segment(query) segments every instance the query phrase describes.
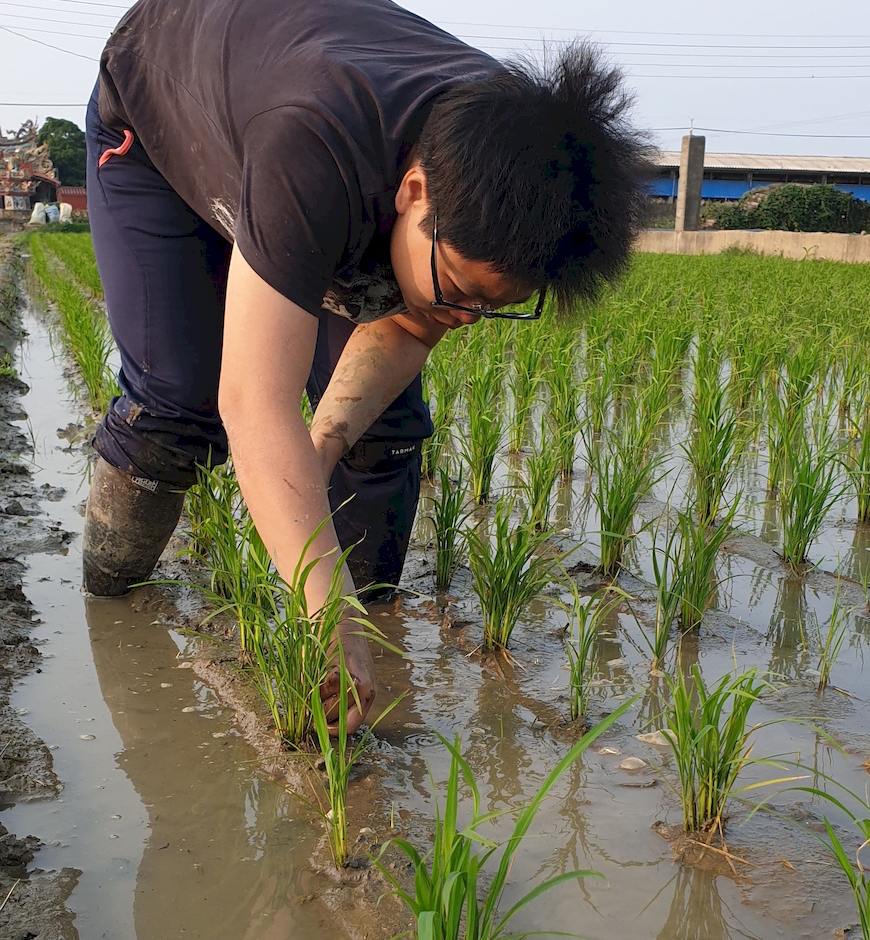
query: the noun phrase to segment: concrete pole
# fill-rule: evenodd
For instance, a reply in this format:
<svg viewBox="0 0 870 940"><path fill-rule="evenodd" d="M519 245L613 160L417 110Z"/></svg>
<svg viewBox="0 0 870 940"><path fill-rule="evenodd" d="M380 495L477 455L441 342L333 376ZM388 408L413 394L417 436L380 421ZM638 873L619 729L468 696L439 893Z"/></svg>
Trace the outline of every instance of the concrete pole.
<svg viewBox="0 0 870 940"><path fill-rule="evenodd" d="M675 231L693 231L698 229L700 218L701 188L704 170L705 138L701 136L687 135L682 140L675 224Z"/></svg>

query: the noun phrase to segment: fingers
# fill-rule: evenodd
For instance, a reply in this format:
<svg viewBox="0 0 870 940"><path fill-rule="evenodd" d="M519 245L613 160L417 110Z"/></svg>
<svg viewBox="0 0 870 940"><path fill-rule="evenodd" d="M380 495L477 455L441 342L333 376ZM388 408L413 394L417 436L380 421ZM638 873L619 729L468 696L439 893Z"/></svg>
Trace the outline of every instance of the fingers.
<svg viewBox="0 0 870 940"><path fill-rule="evenodd" d="M347 730L349 734L353 733L362 725L375 697L374 690L371 683L352 676L356 689L358 701L352 695L348 695ZM330 684L333 675L329 676L321 689L321 693L329 722L328 727L331 736L336 736L339 732L337 718L339 703L337 670L334 675L334 681L335 692L326 696L324 692Z"/></svg>

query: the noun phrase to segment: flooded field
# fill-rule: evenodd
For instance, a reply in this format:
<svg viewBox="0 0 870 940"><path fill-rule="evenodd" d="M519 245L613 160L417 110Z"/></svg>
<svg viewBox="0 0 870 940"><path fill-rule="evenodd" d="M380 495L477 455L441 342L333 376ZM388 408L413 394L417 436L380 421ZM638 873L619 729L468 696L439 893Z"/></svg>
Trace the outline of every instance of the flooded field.
<svg viewBox="0 0 870 940"><path fill-rule="evenodd" d="M416 928L384 878L366 861L388 838L403 836L425 853L432 843L436 801L443 806L451 755L440 739L459 739L486 809L498 810L485 835L501 845L545 778L583 731L631 699L628 709L554 784L513 860L500 909L505 912L537 883L576 869L600 874L562 883L517 912L511 931L561 931L595 940L699 940L862 937L855 898L826 845L825 817L853 856L862 841L844 812L796 786L827 788L831 779L866 800L870 762L870 677L864 661L870 642L870 525L858 522L861 494L847 468L867 428L867 326L858 309L870 276L839 266L780 262L767 269L765 259L643 259L623 289L591 315L571 360L570 385L577 385L569 474L546 490L543 552L568 552L563 567L522 609L506 651L484 652L483 610L466 554L445 591L434 591L436 530L426 516L443 497L437 476L427 484L400 595L369 608L370 619L402 653L378 652L379 710L404 693L353 772L348 796L352 866L336 872L325 839L315 758L283 749L254 688L251 667L240 667L231 617L201 624L210 609L194 587L150 586L112 601L85 598L79 590L81 529L88 470L89 389L75 377L51 303L29 301L14 369L27 385L16 422L30 448L23 454L42 513L60 535L22 552L23 589L36 617L30 636L41 660L12 687L11 708L49 749L58 786L8 794L0 820L10 833L35 835L42 843L28 869L68 873L70 922L66 936L88 938L384 938ZM717 377L740 414L733 465L711 515L731 520L717 548L698 628L667 623L659 667L651 670L651 642L661 617L664 538L682 511L698 521L697 451L690 443L697 429L698 307L734 334L747 283L775 276L784 295L768 340L786 327L803 330L819 351L800 376L792 333L782 360L764 358L745 390L730 378L739 372L730 346L717 361ZM507 500L512 527L521 525L532 500L528 466L558 431L558 380L536 381L516 454L509 443L521 393L516 375L531 325L484 324L458 333L426 379L442 446L426 459L472 487L485 476L467 416L473 406L474 360L504 362L493 399L501 416L486 504L463 500L471 524L490 525L498 500ZM751 709L752 758L780 757L782 766L754 762L743 768L728 805L725 841L683 831L679 776L673 749L661 733L674 692L671 676L691 674L695 664L708 683L755 668L768 684ZM669 372L667 406L658 411L644 459L653 461L649 484L636 498L613 578L602 574L612 502L597 482L612 471L604 459L637 400L655 380L655 356L669 295L672 315L685 302L695 318ZM804 559L784 560L783 506L800 462L798 450L771 493L770 457L788 449L767 398L777 363L784 403L789 404L789 375L807 402L806 435L821 452L827 432L838 441L831 494ZM585 681L586 712L572 723L566 637L574 599L594 596L613 581L623 592L595 632ZM165 555L159 574L201 585L207 577L198 563L177 556L188 540L184 528ZM830 623L839 625L826 688L818 690ZM387 869L408 887L412 875L394 850ZM460 376L455 397L442 372L449 362ZM18 888L0 911L0 937L6 916L15 911ZM746 790L746 785L791 776L802 779ZM465 788L459 814L467 822L472 808ZM558 361L558 350L544 349L539 363ZM722 282L729 263L738 270L733 283ZM710 519L700 545L719 529ZM620 331L634 322L641 341Z"/></svg>

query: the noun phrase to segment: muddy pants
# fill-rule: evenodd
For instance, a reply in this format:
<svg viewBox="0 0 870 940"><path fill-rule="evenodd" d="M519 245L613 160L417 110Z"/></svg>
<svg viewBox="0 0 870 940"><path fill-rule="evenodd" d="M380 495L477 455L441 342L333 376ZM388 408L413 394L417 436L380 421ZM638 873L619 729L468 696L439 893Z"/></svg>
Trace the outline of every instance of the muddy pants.
<svg viewBox="0 0 870 940"><path fill-rule="evenodd" d="M100 122L95 91L87 112L87 184L90 225L112 331L120 352L120 396L114 399L96 434L94 444L100 455L116 468L153 481L187 487L194 481L196 463L221 463L227 459L227 440L217 409L225 293L231 245L186 205L160 174L134 136L132 143ZM363 540L350 557L350 569L358 587L373 582L398 583L420 492L420 443L433 431L418 376L381 416L337 467L330 483L329 500L334 510L353 493L354 499L334 517L341 547ZM321 311L316 349L307 389L315 408L354 325L340 317Z"/></svg>

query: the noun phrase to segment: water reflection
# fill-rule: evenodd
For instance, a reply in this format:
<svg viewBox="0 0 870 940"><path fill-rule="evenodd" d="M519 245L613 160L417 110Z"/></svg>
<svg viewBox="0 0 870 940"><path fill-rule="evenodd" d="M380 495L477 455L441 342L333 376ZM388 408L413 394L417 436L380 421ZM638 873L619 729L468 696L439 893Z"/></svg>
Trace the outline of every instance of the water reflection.
<svg viewBox="0 0 870 940"><path fill-rule="evenodd" d="M779 580L776 599L771 614L767 634L770 645L769 671L776 676L789 679L800 679L811 665L806 631L812 615L806 595L806 586L802 578L787 576Z"/></svg>

